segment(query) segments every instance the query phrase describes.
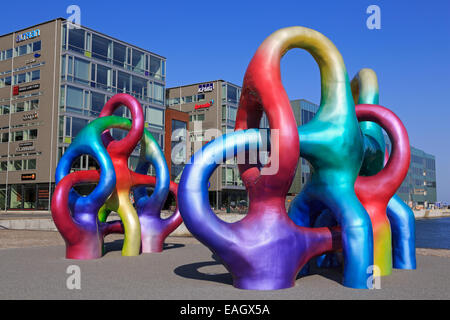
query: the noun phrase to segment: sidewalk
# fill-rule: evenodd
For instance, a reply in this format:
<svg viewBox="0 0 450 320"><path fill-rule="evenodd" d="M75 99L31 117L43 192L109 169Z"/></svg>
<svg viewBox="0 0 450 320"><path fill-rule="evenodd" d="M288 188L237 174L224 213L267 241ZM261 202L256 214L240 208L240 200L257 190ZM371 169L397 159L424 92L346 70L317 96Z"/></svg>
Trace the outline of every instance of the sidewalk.
<svg viewBox="0 0 450 320"><path fill-rule="evenodd" d="M142 254L137 257L122 257L120 250L122 242L114 238L108 238L106 255L99 259L86 261L65 259L62 240L56 232L40 232L42 234L51 234L58 243L52 245L50 240L47 247L32 247L9 249L0 249L0 299L139 299L172 300L176 299L203 300L251 300L280 299L284 300L335 299L389 299L450 299L450 259L431 255L417 255L418 266L417 270L400 270L394 269L392 275L381 278L381 290L358 290L342 287L341 276L339 269L312 269L312 275L297 278L295 287L277 291L256 291L240 290L233 287L231 276L222 264L216 260L208 249L192 238L169 237L161 254ZM68 277L67 268L72 265L79 266L81 273L81 290L69 290L66 285ZM17 233L17 231L0 231L0 237L5 239L5 233ZM36 233L32 231L20 231L24 233Z"/></svg>

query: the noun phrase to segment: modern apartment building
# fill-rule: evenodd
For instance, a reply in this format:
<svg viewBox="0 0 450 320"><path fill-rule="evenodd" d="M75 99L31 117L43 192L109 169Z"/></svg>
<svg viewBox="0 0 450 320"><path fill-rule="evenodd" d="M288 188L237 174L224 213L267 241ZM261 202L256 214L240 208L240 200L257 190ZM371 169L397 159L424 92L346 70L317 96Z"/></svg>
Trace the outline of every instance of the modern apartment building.
<svg viewBox="0 0 450 320"><path fill-rule="evenodd" d="M166 102L168 108L189 113L189 134L186 138L188 142L187 158L189 159L193 154L206 143L223 134L234 131L237 110L241 92L241 87L223 80L217 80L206 82L187 85L166 89ZM215 209L230 206L237 206L241 203L247 201L247 194L240 177L238 169L234 159L230 159L216 170L210 179L209 190L210 203ZM260 128L268 128L268 122L265 115L261 121Z"/></svg>
<svg viewBox="0 0 450 320"><path fill-rule="evenodd" d="M436 180L435 156L432 155L411 146L411 161L407 176L403 182L397 193L409 206L413 207L420 206L426 208L437 203Z"/></svg>
<svg viewBox="0 0 450 320"><path fill-rule="evenodd" d="M142 105L146 121L146 126L164 148L164 128L166 59L161 56L88 28L73 25L61 17L41 24L0 36L0 211L35 210L48 210L52 192L54 188L54 175L58 160L81 129L90 121L97 117L106 101L116 93L128 93L136 97ZM73 165L73 170L93 168L97 166L95 160L85 155L79 158ZM113 136L119 140L127 133L120 130L112 129ZM122 107L114 114L130 117L129 111ZM137 149L130 160L130 166L134 166L138 157Z"/></svg>

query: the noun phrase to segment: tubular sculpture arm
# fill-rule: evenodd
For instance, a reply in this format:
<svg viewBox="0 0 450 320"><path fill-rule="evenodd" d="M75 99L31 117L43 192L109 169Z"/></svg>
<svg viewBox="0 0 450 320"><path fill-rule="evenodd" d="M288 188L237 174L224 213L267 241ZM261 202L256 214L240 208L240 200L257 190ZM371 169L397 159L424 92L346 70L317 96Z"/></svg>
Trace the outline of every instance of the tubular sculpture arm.
<svg viewBox="0 0 450 320"><path fill-rule="evenodd" d="M297 226L287 216L285 206L286 195L294 176L299 156L299 143L296 123L287 94L282 86L279 61L289 48L293 47L294 41L289 42L292 38L301 43L303 34L312 34L310 29L293 27L280 30L268 37L258 49L248 67L244 80L239 108L237 114L235 132L220 137L209 143L193 156L190 164L186 165L179 184L179 207L185 223L191 233L218 255L233 276L235 286L239 288L267 290L291 287L300 268L312 257L335 248L338 233L334 233L328 228L311 229ZM238 222L231 224L221 221L210 208L207 190L208 179L219 163L236 155L245 154L247 159L247 154L261 146L260 133L257 129L263 112L267 115L271 129L270 140L270 162L263 167L259 164L239 163L241 176L249 195L249 209L246 217Z"/></svg>
<svg viewBox="0 0 450 320"><path fill-rule="evenodd" d="M355 108L360 121L370 121L375 122L385 129L392 143L392 153L385 167L378 174L371 176L359 176L355 185L355 190L358 197L367 210L371 218L374 234L374 262L379 268L382 275L387 275L391 273L392 263L392 255L391 232L390 225L386 213L388 203L399 187L406 176L409 167L410 157L409 141L406 130L398 117L389 110L383 107L376 105L359 105Z"/></svg>
<svg viewBox="0 0 450 320"><path fill-rule="evenodd" d="M209 143L193 156L190 163L185 166L179 185L179 208L186 226L195 237L221 258L225 266L232 274L235 287L243 289L270 290L290 287L294 285L296 276L301 267L312 257L321 253L337 249L340 242L339 233L328 228L309 229L295 226L283 211L282 202L268 193L254 192L250 200L249 212L243 220L235 223L227 223L218 218L211 208L209 203L207 187L208 179L220 163L240 152L245 152L258 147L261 142L258 129L239 130L219 137Z"/></svg>
<svg viewBox="0 0 450 320"><path fill-rule="evenodd" d="M342 238L344 262L344 285L355 288L367 288L368 269L373 263L373 237L370 219L366 211L357 198L354 191L354 184L362 164L364 141L357 121L350 83L342 57L331 41L321 34L313 30L301 27L292 27L278 31L268 38L266 60L266 64L279 70L279 57L291 48L303 48L314 57L319 67L321 76L321 102L318 112L310 122L296 129L300 142L300 155L310 162L314 169L311 179L300 194L292 201L289 210L289 216L296 224L306 227L314 226L316 219L325 209L329 210L342 229ZM262 68L264 72L270 69Z"/></svg>
<svg viewBox="0 0 450 320"><path fill-rule="evenodd" d="M58 230L63 237L66 243L66 257L69 259L94 259L102 257L103 237L107 234L121 228L120 222L116 221L106 224L100 223L97 219L97 211L100 204L97 203L96 206L86 208L81 212L75 212L72 214L69 208L69 192L75 184L97 182L100 176L97 171L81 171L71 173L63 178L57 185L51 203L52 216Z"/></svg>

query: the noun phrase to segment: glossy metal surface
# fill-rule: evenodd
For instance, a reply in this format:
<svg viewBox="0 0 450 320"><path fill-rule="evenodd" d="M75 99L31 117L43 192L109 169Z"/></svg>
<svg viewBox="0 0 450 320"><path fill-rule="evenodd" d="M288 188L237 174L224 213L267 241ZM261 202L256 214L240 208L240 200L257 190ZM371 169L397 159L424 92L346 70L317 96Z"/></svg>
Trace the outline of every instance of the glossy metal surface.
<svg viewBox="0 0 450 320"><path fill-rule="evenodd" d="M319 34L305 28L295 27L280 30L268 37L259 48L250 63L244 78L241 98L236 120L236 132L219 137L208 144L199 152L194 155L190 164L186 165L179 184L179 206L184 222L193 235L220 257L224 264L233 276L235 287L243 289L270 290L290 287L294 285L296 276L303 265L312 257L331 250L340 244L339 233L333 232L328 228L307 228L296 226L288 216L285 207L285 198L294 176L299 156L299 143L296 124L288 97L281 83L280 60L290 47L301 46L304 32L314 37ZM245 152L261 146L261 138L257 130L263 111L267 115L271 130L270 153L270 162L262 168L261 164L240 163L239 168L242 179L248 191L250 203L247 216L239 222L229 224L219 219L210 208L207 186L209 178L219 163L241 152ZM278 170L270 173L270 169L276 162Z"/></svg>
<svg viewBox="0 0 450 320"><path fill-rule="evenodd" d="M388 202L387 211L388 222L384 222L390 225L390 230L392 246L392 267L402 269L416 269L415 240L415 221L414 214L410 208L395 194ZM380 126L373 122L360 122L360 126L365 140L365 156L360 175L365 176L370 176L374 175L380 171L388 160L387 150L383 153L386 148L382 131ZM356 104L379 104L379 94L377 77L374 71L370 69L362 69L352 81L352 89ZM381 269L382 273L389 274L389 266ZM358 188L359 184L355 184L355 188ZM385 264L389 263L385 258ZM388 247L383 250L389 250ZM387 238L384 242L388 242Z"/></svg>
<svg viewBox="0 0 450 320"><path fill-rule="evenodd" d="M339 244L338 233L333 234L329 228L311 229L296 226L287 216L284 206L284 197L273 195L265 188L269 187L267 183L256 182L248 186L250 195L250 205L248 213L240 222L228 223L219 219L210 207L208 193L208 181L218 164L238 153L260 146L261 140L258 130L251 129L239 131L221 136L204 146L202 150L196 153L184 169L179 186L178 204L185 224L192 234L218 256L232 275L234 286L241 289L262 290L270 290L286 288L294 286L297 273L300 269L311 257L337 248Z"/></svg>
<svg viewBox="0 0 450 320"><path fill-rule="evenodd" d="M99 118L87 125L78 135L62 157L56 171L57 191L52 200L52 213L58 228L66 240L67 246L68 258L85 258L101 257L103 238L108 233L124 233L125 237L122 254L129 256L140 255L142 238L142 252L161 252L164 240L182 221L178 210L169 219L161 219L160 213L168 194L169 190L176 196L177 192L177 185L170 182L167 165L159 146L150 133L144 129L143 113L139 102L131 96L124 94L117 94L107 102ZM100 167L100 174L96 171L85 171L69 174L74 159L86 153L96 159ZM90 196L82 197L71 188L76 183L100 181ZM128 158L142 138L141 156L136 173L128 169ZM110 115L122 104L130 109L133 121ZM126 137L119 141L115 141L108 132L109 127L130 130ZM117 211L122 222L105 223L110 211ZM77 250L71 248L79 241L69 235L77 231L80 227L83 233L83 244L76 244ZM147 176L148 169L150 164L154 166L158 178ZM136 211L129 197L135 187ZM155 187L153 194L147 197L145 186ZM78 249L83 246L87 249Z"/></svg>
<svg viewBox="0 0 450 320"><path fill-rule="evenodd" d="M178 210L169 219L162 219L160 214L170 189L176 197L177 191L177 185L170 182L169 172L162 151L154 138L144 127L144 117L141 105L134 97L124 94L118 94L108 101L101 113L100 117L110 116L119 107L123 105L129 109L133 120L120 128L130 131L125 138L119 141L115 141L108 132L104 132L102 137L115 168L117 179L116 188L112 195L106 202L99 215L101 220L105 221L110 211L117 211L124 225L124 237L123 255L138 255L140 251L144 253L161 252L163 248L163 243L166 237L181 224L182 220ZM135 173L128 168L128 159L139 142L141 142L141 154ZM146 176L150 165L154 166L157 178ZM152 196L147 196L146 186L155 186ZM136 204L136 210L129 199L132 190Z"/></svg>
<svg viewBox="0 0 450 320"><path fill-rule="evenodd" d="M406 205L398 195L394 195L392 199L389 201L387 209L387 215L391 226L392 240L392 250L393 267L400 269L416 269L416 256L415 233L415 219L414 214L410 207Z"/></svg>
<svg viewBox="0 0 450 320"><path fill-rule="evenodd" d="M114 126L123 121L120 117L106 117L101 119L97 119L92 122L81 131L66 151L59 163L56 170L56 188L51 203L52 216L56 226L66 242L66 257L72 259L93 259L101 257L102 251L103 237L107 232L104 224L99 222L97 218L98 210L114 190L116 179L113 164L104 146L100 137L103 131ZM72 164L76 158L86 153L96 159L100 167L100 175L97 171L91 172L76 172L69 174ZM80 196L71 188L78 183L99 181L97 187L86 197Z"/></svg>
<svg viewBox="0 0 450 320"><path fill-rule="evenodd" d="M364 154L364 141L356 116L350 83L342 57L334 45L328 39L318 32L305 28L295 27L285 36L290 47L299 47L309 51L319 65L321 76L321 101L319 109L315 117L305 125L298 127L298 133L300 141L300 154L311 163L314 169L311 179L305 186L301 193L293 200L289 209L289 216L298 225L307 227L314 226L318 217L324 210L328 209L342 229L342 244L344 263L343 285L354 288L367 288L367 280L371 273L369 268L373 263L373 236L371 222L366 211L356 196L354 189L354 184L361 168Z"/></svg>

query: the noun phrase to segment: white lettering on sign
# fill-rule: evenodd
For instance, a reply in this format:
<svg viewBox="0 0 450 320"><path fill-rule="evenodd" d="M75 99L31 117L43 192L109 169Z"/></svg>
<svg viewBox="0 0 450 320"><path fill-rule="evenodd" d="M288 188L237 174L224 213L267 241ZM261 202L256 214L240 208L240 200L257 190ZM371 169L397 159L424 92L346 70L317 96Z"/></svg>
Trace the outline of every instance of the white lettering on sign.
<svg viewBox="0 0 450 320"><path fill-rule="evenodd" d="M40 36L40 29L37 29L35 30L21 34L17 35L16 40L17 43L20 42L31 39L35 38Z"/></svg>
<svg viewBox="0 0 450 320"><path fill-rule="evenodd" d="M200 84L198 90L199 93L208 92L210 92L214 90L214 83L209 83L205 84Z"/></svg>

